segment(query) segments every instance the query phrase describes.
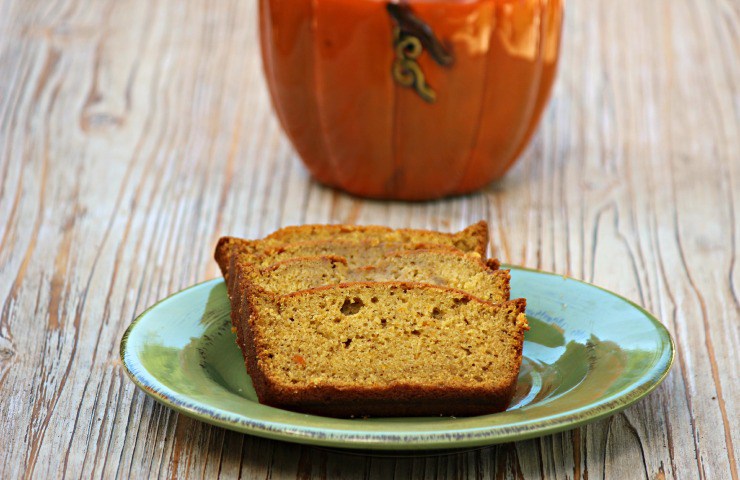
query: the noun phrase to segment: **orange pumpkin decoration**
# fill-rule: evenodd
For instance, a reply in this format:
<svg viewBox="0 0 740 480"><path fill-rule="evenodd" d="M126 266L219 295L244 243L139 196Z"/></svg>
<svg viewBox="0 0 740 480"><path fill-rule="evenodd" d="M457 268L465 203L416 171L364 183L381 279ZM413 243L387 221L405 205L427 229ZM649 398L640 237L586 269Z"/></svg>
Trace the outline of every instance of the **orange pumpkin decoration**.
<svg viewBox="0 0 740 480"><path fill-rule="evenodd" d="M260 0L260 29L263 63L272 101L281 124L311 173L321 182L366 197L420 200L471 192L502 176L511 166L532 135L551 90L558 57L564 0L479 0L464 2L452 0Z"/></svg>

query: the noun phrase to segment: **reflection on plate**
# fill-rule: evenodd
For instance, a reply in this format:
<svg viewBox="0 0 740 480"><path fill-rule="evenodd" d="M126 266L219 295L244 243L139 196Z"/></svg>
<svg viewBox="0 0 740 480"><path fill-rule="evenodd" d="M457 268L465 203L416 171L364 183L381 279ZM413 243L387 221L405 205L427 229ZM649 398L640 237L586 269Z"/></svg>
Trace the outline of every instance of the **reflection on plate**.
<svg viewBox="0 0 740 480"><path fill-rule="evenodd" d="M158 303L138 317L128 329L121 342L121 355L127 372L134 382L157 401L197 419L230 429L270 438L331 447L371 450L424 450L462 448L525 439L572 428L617 412L648 394L664 379L673 361L674 347L668 332L654 317L628 300L595 286L558 275L508 266L512 272L512 297L526 297L528 302L527 315L531 329L525 337L524 358L515 397L508 411L497 414L463 418L445 417L338 419L296 413L265 406L258 403L230 326L230 308L223 280L215 279L186 289Z"/></svg>

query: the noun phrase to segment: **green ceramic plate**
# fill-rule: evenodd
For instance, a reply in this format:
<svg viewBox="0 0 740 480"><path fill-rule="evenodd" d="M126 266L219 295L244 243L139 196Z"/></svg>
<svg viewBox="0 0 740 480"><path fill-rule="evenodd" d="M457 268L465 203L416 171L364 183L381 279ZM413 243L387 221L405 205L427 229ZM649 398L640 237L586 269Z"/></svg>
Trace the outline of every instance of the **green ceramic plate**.
<svg viewBox="0 0 740 480"><path fill-rule="evenodd" d="M405 418L337 419L295 413L259 404L230 329L229 306L224 283L220 279L208 281L179 292L158 303L139 316L128 329L121 342L121 356L128 374L135 383L156 400L187 415L218 426L270 438L332 447L379 450L420 450L460 448L526 439L572 428L612 414L639 400L653 390L667 375L674 357L674 346L668 332L653 316L628 300L595 286L558 275L512 267L512 297L525 297L528 301L527 313L531 329L526 336L523 363L515 397L508 411L497 414L464 418L436 417Z"/></svg>

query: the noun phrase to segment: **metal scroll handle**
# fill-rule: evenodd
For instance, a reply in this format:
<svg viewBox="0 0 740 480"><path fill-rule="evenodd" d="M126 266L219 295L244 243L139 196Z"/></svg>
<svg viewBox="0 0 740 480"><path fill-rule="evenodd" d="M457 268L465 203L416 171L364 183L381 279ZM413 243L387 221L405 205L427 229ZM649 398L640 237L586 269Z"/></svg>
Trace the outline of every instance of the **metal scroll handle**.
<svg viewBox="0 0 740 480"><path fill-rule="evenodd" d="M441 66L448 67L454 63L454 57L436 36L431 28L413 13L410 7L404 3L387 3L386 8L394 22L393 37L393 44L396 57L393 64L392 73L396 82L405 87L413 88L422 99L433 104L436 100L436 93L426 82L425 76L417 61L424 49L428 51L434 61Z"/></svg>

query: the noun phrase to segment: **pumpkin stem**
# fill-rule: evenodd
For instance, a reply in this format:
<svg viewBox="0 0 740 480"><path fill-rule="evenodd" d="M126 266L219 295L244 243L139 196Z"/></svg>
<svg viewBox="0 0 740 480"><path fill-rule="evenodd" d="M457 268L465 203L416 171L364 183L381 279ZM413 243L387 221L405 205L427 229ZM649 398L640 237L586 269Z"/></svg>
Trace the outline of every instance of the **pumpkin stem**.
<svg viewBox="0 0 740 480"><path fill-rule="evenodd" d="M415 15L410 7L404 0L399 3L388 3L385 7L399 29L402 37L408 36L412 36L418 39L421 43L429 52L435 62L441 66L448 67L454 63L454 57L436 36L430 26Z"/></svg>

